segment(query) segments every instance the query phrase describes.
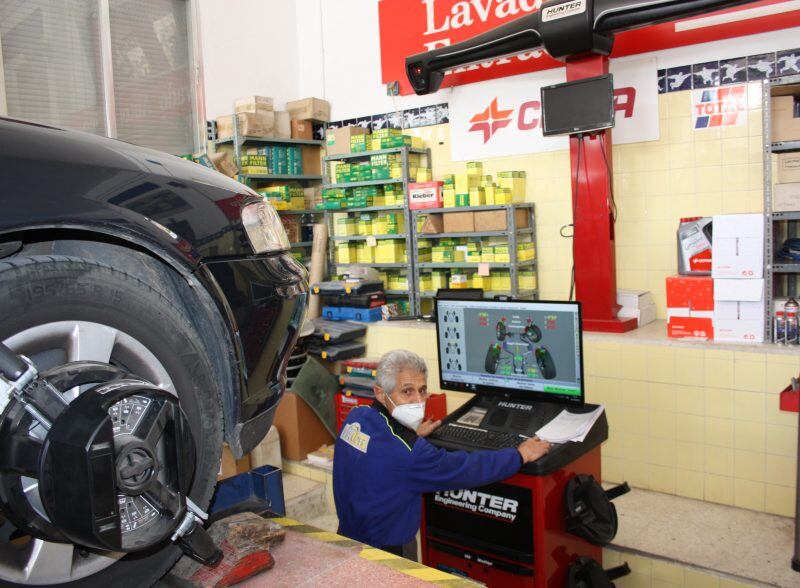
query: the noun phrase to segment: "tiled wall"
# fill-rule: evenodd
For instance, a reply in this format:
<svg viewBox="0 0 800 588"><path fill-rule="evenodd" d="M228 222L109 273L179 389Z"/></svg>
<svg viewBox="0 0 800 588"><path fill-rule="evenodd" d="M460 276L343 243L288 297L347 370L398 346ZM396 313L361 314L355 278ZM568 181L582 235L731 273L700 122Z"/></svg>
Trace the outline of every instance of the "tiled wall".
<svg viewBox="0 0 800 588"><path fill-rule="evenodd" d="M800 370L800 354L785 354L717 349L707 345L638 344L585 334L584 350L587 402L606 404L611 437L603 447L603 478L609 482L629 481L631 486L786 516L793 516L797 442L797 414L779 412L779 393ZM432 324L429 328L378 326L369 329L367 338L368 356L375 357L397 346L414 350L426 360L430 372L429 383L435 391L437 368L436 339ZM448 412L453 411L471 396L461 393L448 393Z"/></svg>
<svg viewBox="0 0 800 588"><path fill-rule="evenodd" d="M618 207L618 221L616 226L618 287L649 290L654 294L660 318L665 318L665 277L677 272L676 234L679 218L687 216L763 211L761 85L753 82L748 88L750 110L742 126L696 130L692 129L692 91L659 95L660 141L614 146L615 197ZM526 170L528 199L536 203L541 297L545 299L565 299L569 293L572 258L571 241L560 236L561 227L572 222L569 153L562 151L484 160L484 173L494 175L503 170ZM448 124L408 131L425 138L432 151L434 179L463 170L463 162L451 162Z"/></svg>

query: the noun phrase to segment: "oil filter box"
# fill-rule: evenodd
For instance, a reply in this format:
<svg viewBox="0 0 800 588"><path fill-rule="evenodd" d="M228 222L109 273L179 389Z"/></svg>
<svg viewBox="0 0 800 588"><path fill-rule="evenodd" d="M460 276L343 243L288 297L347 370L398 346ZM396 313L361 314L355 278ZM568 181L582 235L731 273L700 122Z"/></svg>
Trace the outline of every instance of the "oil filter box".
<svg viewBox="0 0 800 588"><path fill-rule="evenodd" d="M712 217L687 217L681 218L677 235L678 253L678 267L680 275L710 275L712 267Z"/></svg>
<svg viewBox="0 0 800 588"><path fill-rule="evenodd" d="M415 209L440 208L442 205L442 182L422 182L420 183L411 183L408 188L409 198L409 209Z"/></svg>

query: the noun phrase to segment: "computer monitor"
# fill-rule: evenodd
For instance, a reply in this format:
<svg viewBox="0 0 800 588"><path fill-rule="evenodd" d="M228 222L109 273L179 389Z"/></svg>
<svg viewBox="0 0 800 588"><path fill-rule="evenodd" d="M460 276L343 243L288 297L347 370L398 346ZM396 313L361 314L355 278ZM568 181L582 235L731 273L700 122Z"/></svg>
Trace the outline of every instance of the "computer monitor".
<svg viewBox="0 0 800 588"><path fill-rule="evenodd" d="M440 385L442 389L480 394L507 395L522 399L580 405L584 404L584 390L580 302L469 300L436 299L437 335Z"/></svg>
<svg viewBox="0 0 800 588"><path fill-rule="evenodd" d="M589 132L613 127L615 122L613 100L613 78L611 74L549 86L541 88L541 96L543 119L543 135L548 136Z"/></svg>

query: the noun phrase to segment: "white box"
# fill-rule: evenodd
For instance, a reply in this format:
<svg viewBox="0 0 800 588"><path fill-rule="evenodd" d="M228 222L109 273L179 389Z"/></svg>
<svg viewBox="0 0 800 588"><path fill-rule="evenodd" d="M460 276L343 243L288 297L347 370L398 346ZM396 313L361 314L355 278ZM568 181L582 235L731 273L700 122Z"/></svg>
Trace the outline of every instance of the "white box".
<svg viewBox="0 0 800 588"><path fill-rule="evenodd" d="M800 183L789 183L785 184L775 184L772 197L772 210L778 212L789 212L800 211Z"/></svg>
<svg viewBox="0 0 800 588"><path fill-rule="evenodd" d="M617 303L624 307L632 309L639 309L645 307L650 306L655 304L649 291L617 289Z"/></svg>
<svg viewBox="0 0 800 588"><path fill-rule="evenodd" d="M671 307L667 309L667 319L675 317L688 317L691 315L691 311L689 307Z"/></svg>
<svg viewBox="0 0 800 588"><path fill-rule="evenodd" d="M714 320L714 339L719 341L749 343L764 342L764 319L760 320Z"/></svg>
<svg viewBox="0 0 800 588"><path fill-rule="evenodd" d="M628 306L623 306L619 311L618 316L624 318L636 318L638 322L638 327L641 327L652 322L656 319L657 312L655 304L649 304L637 308Z"/></svg>
<svg viewBox="0 0 800 588"><path fill-rule="evenodd" d="M713 247L712 274L713 278L741 278L758 279L763 278L764 266L764 214L738 214L736 215L718 215L713 217Z"/></svg>
<svg viewBox="0 0 800 588"><path fill-rule="evenodd" d="M714 320L764 321L765 313L765 280L720 279L714 281L714 297L715 301Z"/></svg>

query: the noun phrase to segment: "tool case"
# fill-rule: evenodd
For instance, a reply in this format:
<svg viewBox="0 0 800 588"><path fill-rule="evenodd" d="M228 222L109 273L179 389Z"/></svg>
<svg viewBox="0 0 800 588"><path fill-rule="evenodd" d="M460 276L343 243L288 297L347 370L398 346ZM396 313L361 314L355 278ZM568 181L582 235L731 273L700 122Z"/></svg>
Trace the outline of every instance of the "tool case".
<svg viewBox="0 0 800 588"><path fill-rule="evenodd" d="M320 340L327 343L329 342L335 344L354 340L366 335L368 329L364 324L350 321L334 321L321 318L313 319L314 327L314 332L312 336L315 340Z"/></svg>
<svg viewBox="0 0 800 588"><path fill-rule="evenodd" d="M361 356L366 352L366 345L359 342L348 342L336 344L322 344L316 343L309 343L307 347L307 351L312 354L328 360L335 361L349 359Z"/></svg>
<svg viewBox="0 0 800 588"><path fill-rule="evenodd" d="M311 286L313 293L325 296L331 295L335 296L350 295L362 295L379 292L383 292L383 282L379 280L371 280L341 281L330 281L317 283Z"/></svg>
<svg viewBox="0 0 800 588"><path fill-rule="evenodd" d="M346 321L371 322L376 322L382 320L382 312L380 307L376 308L362 308L340 307L331 307L325 306L322 310L322 316L326 319L333 321Z"/></svg>
<svg viewBox="0 0 800 588"><path fill-rule="evenodd" d="M387 301L385 294L382 292L367 293L369 294L331 295L323 295L323 303L325 306L340 307L373 308L385 305Z"/></svg>

